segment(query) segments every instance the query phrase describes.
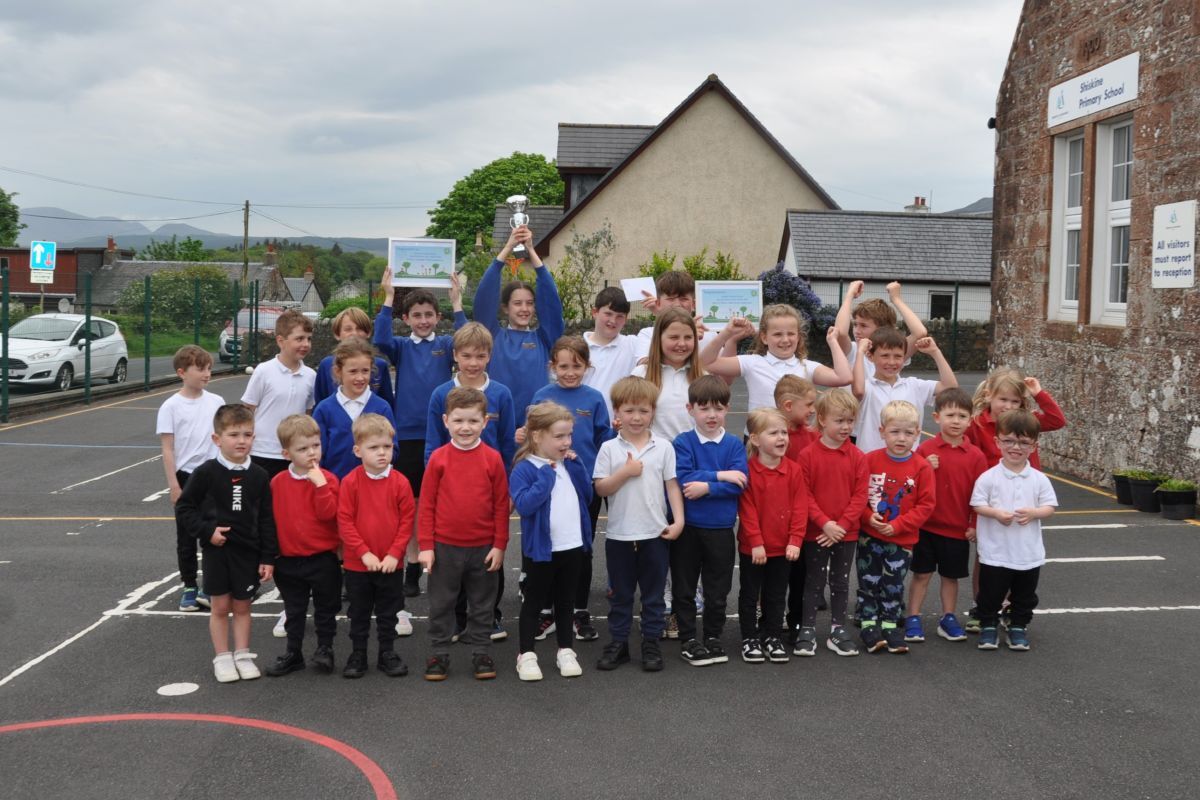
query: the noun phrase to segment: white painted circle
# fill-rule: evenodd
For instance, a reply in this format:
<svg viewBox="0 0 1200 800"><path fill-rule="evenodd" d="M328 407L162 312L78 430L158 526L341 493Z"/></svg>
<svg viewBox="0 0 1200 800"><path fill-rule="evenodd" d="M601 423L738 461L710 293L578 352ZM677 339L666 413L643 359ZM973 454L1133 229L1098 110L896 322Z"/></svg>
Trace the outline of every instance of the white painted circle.
<svg viewBox="0 0 1200 800"><path fill-rule="evenodd" d="M162 686L157 689L157 694L169 697L186 695L197 691L199 687L198 684L189 682L183 682L169 684Z"/></svg>
<svg viewBox="0 0 1200 800"><path fill-rule="evenodd" d="M254 366L247 366L245 369L245 373L249 375L254 373Z"/></svg>

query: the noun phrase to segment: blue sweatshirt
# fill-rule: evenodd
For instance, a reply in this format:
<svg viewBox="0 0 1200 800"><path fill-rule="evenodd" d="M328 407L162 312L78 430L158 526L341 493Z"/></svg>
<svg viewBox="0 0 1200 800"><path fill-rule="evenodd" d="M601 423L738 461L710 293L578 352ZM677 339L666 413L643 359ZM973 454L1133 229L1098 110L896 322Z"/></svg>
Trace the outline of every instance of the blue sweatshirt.
<svg viewBox="0 0 1200 800"><path fill-rule="evenodd" d="M564 406L574 414L575 420L572 436L572 448L590 476L592 472L600 446L614 435L604 397L600 392L593 388L585 385L569 389L562 388L553 383L539 389L533 396L532 405L549 400Z"/></svg>
<svg viewBox="0 0 1200 800"><path fill-rule="evenodd" d="M371 391L390 406L394 408L395 398L388 361L381 357L375 357L370 384ZM339 386L333 378L332 372L334 357L330 355L324 358L317 367L314 389L314 407L326 398L335 394Z"/></svg>
<svg viewBox="0 0 1200 800"><path fill-rule="evenodd" d="M450 379L453 362L452 336L436 336L433 341L414 342L410 336L393 336L393 309L385 304L375 319L373 343L392 363L396 369L394 408L399 440L422 440L426 431L426 417L432 392L440 385ZM461 326L456 316L456 329Z"/></svg>
<svg viewBox="0 0 1200 800"><path fill-rule="evenodd" d="M518 427L524 425L526 410L536 391L547 384L551 346L564 332L563 309L556 285L550 271L543 266L536 269L535 310L538 327L527 331L519 331L500 326L498 319L502 271L505 265L497 260L492 263L479 281L474 301L473 319L486 326L494 338L493 352L488 369L489 375L509 388L517 414L516 423Z"/></svg>
<svg viewBox="0 0 1200 800"><path fill-rule="evenodd" d="M507 387L490 378L482 390L487 400L488 419L480 437L483 442L499 452L507 470L511 470L512 460L516 452L514 413L512 396ZM445 410L446 398L450 391L460 385L457 377L439 386L433 391L427 409L424 460L427 465L434 450L450 443L450 435L442 420Z"/></svg>
<svg viewBox="0 0 1200 800"><path fill-rule="evenodd" d="M679 435L674 441L677 480L682 490L686 483L699 481L708 483L709 494L697 500L684 499L684 518L687 525L704 528L725 528L733 526L737 518L739 498L743 490L735 484L717 481L716 472L735 469L749 476L746 452L740 440L726 432L719 443L702 442L696 431L692 430Z"/></svg>
<svg viewBox="0 0 1200 800"><path fill-rule="evenodd" d="M509 482L509 490L515 507L521 518L522 554L537 562L546 562L552 559L550 520L551 495L557 479L556 469L548 464L540 467L528 459L522 459L513 467ZM583 549L590 553L592 549L592 531L588 509L592 496L591 473L577 460L566 459L563 463L570 477L578 498Z"/></svg>
<svg viewBox="0 0 1200 800"><path fill-rule="evenodd" d="M335 474L340 480L354 470L361 462L353 452L354 442L351 419L339 402L336 393L318 403L311 414L319 426L322 451L320 466ZM394 416L390 406L372 392L367 401L362 413L372 413L382 415L394 425Z"/></svg>

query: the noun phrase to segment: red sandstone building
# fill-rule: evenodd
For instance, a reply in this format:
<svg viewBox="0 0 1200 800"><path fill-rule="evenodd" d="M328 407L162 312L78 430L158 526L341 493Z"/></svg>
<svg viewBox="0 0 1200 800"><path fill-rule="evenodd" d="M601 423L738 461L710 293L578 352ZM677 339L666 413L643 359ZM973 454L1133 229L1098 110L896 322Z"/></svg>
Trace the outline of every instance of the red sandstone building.
<svg viewBox="0 0 1200 800"><path fill-rule="evenodd" d="M1200 178L1200 4L1197 0L1025 0L997 100L993 270L994 363L1015 366L1042 379L1062 404L1069 426L1042 439L1042 458L1048 467L1106 482L1111 469L1142 466L1192 480L1200 479L1200 293L1194 279L1194 221Z"/></svg>

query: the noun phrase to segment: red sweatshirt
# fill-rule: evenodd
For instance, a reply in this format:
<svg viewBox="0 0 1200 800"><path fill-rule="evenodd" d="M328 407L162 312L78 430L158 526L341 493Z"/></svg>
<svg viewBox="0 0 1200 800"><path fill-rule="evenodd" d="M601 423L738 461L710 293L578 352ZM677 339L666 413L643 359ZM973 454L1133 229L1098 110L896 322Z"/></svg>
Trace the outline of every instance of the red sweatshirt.
<svg viewBox="0 0 1200 800"><path fill-rule="evenodd" d="M288 468L271 479L271 492L280 556L310 556L318 553L335 551L341 542L337 523L339 483L335 475L325 469L321 470L327 482L325 486L315 487L308 479L296 479Z"/></svg>
<svg viewBox="0 0 1200 800"><path fill-rule="evenodd" d="M749 482L739 499L739 513L738 548L741 553L749 555L754 547L761 546L765 548L767 557L783 556L788 545L800 546L803 542L808 500L802 473L798 465L784 458L776 469L765 467L755 455L749 461Z"/></svg>
<svg viewBox="0 0 1200 800"><path fill-rule="evenodd" d="M937 501L934 509L923 527L928 531L948 538L965 540L965 530L976 527L976 515L971 506L970 501L975 483L979 476L988 469L986 459L980 450L964 438L962 446L951 446L940 435L926 441L917 449L917 453L928 460L930 456L938 456L938 466L934 471Z"/></svg>
<svg viewBox="0 0 1200 800"><path fill-rule="evenodd" d="M798 463L800 454L812 444L820 439L820 434L805 426L800 428L789 428L789 444L785 454L785 458Z"/></svg>
<svg viewBox="0 0 1200 800"><path fill-rule="evenodd" d="M340 535L343 543L343 561L345 570L360 572L368 571L361 558L369 552L381 560L388 555L403 560L405 549L412 533L415 510L415 504L409 482L398 470L392 469L386 478L372 479L361 465L342 479L339 496L338 521Z"/></svg>
<svg viewBox="0 0 1200 800"><path fill-rule="evenodd" d="M989 468L998 464L1002 458L996 440L996 426L989 409L984 409L981 413L974 417L965 437L983 452ZM1033 397L1040 411L1033 412L1041 426L1041 433L1045 433L1063 428L1067 423L1064 415L1056 402L1047 391L1043 390ZM1033 467L1040 470L1040 463L1036 449L1030 453L1030 462Z"/></svg>
<svg viewBox="0 0 1200 800"><path fill-rule="evenodd" d="M911 549L919 540L919 529L924 526L936 504L935 478L928 462L922 456L912 453L905 461L898 461L890 457L885 447L865 455L868 474L867 505L862 514L861 530L870 536ZM895 529L892 536L886 536L876 531L869 523L872 513L877 513Z"/></svg>
<svg viewBox="0 0 1200 800"><path fill-rule="evenodd" d="M822 443L818 437L817 441L801 453L800 462L808 492L809 504L806 541L816 541L824 525L831 520L841 526L852 540L857 538L862 512L865 507L867 492L867 466L864 454L847 439L839 448L833 449Z"/></svg>
<svg viewBox="0 0 1200 800"><path fill-rule="evenodd" d="M502 459L494 449L482 443L470 450L462 450L452 442L436 449L431 455L423 477L418 528L418 541L421 550L432 550L435 542L461 547L478 547L486 545L503 550L508 543L510 502L507 477Z"/></svg>

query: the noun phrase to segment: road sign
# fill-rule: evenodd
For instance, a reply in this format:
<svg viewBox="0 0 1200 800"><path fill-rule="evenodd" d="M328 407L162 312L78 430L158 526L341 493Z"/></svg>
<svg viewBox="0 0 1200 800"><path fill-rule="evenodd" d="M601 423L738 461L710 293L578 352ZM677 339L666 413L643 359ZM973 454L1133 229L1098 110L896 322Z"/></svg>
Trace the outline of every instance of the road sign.
<svg viewBox="0 0 1200 800"><path fill-rule="evenodd" d="M49 284L53 283L54 277L54 271L47 269L33 269L30 273L30 282L33 284Z"/></svg>
<svg viewBox="0 0 1200 800"><path fill-rule="evenodd" d="M46 241L32 241L30 245L30 266L32 270L54 270L56 263L56 256L57 246L56 242Z"/></svg>

